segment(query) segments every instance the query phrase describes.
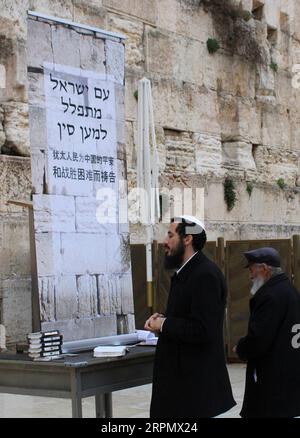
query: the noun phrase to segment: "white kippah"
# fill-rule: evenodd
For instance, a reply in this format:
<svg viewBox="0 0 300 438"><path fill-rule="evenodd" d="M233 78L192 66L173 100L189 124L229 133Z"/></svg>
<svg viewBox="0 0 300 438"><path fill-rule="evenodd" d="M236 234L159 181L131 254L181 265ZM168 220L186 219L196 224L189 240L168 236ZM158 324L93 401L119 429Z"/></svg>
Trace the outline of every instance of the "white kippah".
<svg viewBox="0 0 300 438"><path fill-rule="evenodd" d="M181 219L183 219L188 222L192 222L192 223L196 224L196 227L188 227L191 229L188 229L188 234L199 234L204 230L205 232L205 227L202 221L193 216L189 215L181 215L174 218L175 223L176 222L181 222Z"/></svg>

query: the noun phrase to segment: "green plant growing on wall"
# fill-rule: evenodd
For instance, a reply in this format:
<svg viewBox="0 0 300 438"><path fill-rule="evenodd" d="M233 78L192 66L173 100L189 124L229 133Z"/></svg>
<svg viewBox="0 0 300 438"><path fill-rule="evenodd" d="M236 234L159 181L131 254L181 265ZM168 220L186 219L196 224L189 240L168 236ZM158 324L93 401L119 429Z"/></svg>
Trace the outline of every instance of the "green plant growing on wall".
<svg viewBox="0 0 300 438"><path fill-rule="evenodd" d="M235 186L233 180L228 177L227 176L224 182L224 197L227 207L228 211L232 210L236 202L236 195Z"/></svg>
<svg viewBox="0 0 300 438"><path fill-rule="evenodd" d="M277 180L277 184L282 190L287 186L283 178L280 178Z"/></svg>
<svg viewBox="0 0 300 438"><path fill-rule="evenodd" d="M272 60L270 64L270 68L275 72L277 73L278 69L278 64L276 63Z"/></svg>
<svg viewBox="0 0 300 438"><path fill-rule="evenodd" d="M210 54L217 52L217 51L220 47L220 46L217 40L212 38L208 38L207 43L207 48Z"/></svg>
<svg viewBox="0 0 300 438"><path fill-rule="evenodd" d="M252 182L247 182L246 186L246 190L249 196L250 198L254 187L254 186Z"/></svg>
<svg viewBox="0 0 300 438"><path fill-rule="evenodd" d="M136 100L138 100L138 90L135 90L133 94Z"/></svg>
<svg viewBox="0 0 300 438"><path fill-rule="evenodd" d="M241 2L233 0L199 0L199 4L205 11L210 13L213 21L213 26L223 47L232 53L241 56L245 59L256 64L266 65L266 50L257 37L256 29L252 22L252 13L242 8Z"/></svg>

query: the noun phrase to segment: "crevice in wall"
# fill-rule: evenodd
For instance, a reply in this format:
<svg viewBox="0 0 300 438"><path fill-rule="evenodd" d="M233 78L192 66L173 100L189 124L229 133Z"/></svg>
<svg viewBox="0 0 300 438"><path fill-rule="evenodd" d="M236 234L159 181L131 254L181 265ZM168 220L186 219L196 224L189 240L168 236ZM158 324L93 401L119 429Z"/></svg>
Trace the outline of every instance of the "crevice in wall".
<svg viewBox="0 0 300 438"><path fill-rule="evenodd" d="M16 156L26 156L21 154L20 153L16 145L11 141L6 140L2 147L1 148L1 154L5 155Z"/></svg>

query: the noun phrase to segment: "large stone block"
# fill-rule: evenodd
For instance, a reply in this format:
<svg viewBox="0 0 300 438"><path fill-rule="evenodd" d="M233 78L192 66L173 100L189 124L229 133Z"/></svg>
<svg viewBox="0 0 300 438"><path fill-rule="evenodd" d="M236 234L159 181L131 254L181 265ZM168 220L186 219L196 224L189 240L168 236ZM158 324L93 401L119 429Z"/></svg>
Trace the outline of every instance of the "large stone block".
<svg viewBox="0 0 300 438"><path fill-rule="evenodd" d="M39 233L50 232L75 232L75 201L73 197L69 196L47 195L33 195L35 228L35 232Z"/></svg>
<svg viewBox="0 0 300 438"><path fill-rule="evenodd" d="M61 0L30 0L30 7L26 8L26 10L29 9L33 11L37 11L44 14L49 15L55 16L60 18L72 20L73 18L74 5L72 0L66 0L62 3ZM20 0L17 1L21 3Z"/></svg>
<svg viewBox="0 0 300 438"><path fill-rule="evenodd" d="M280 6L281 0L273 0L272 2L266 1L264 7L264 12L266 23L272 28L280 28Z"/></svg>
<svg viewBox="0 0 300 438"><path fill-rule="evenodd" d="M117 193L114 192L110 193L106 190L103 194L99 193L97 197L98 198L76 197L76 230L79 232L84 232L102 234L113 233L118 231L118 226ZM113 195L115 198L115 202L111 203ZM107 216L104 214L107 213Z"/></svg>
<svg viewBox="0 0 300 438"><path fill-rule="evenodd" d="M39 194L43 194L48 193L48 174L46 166L48 153L45 150L36 148L31 150L31 159L32 189L32 193Z"/></svg>
<svg viewBox="0 0 300 438"><path fill-rule="evenodd" d="M262 144L269 146L277 147L290 148L290 130L289 115L286 108L282 106L278 105L270 104L262 104Z"/></svg>
<svg viewBox="0 0 300 438"><path fill-rule="evenodd" d="M109 75L113 75L117 83L124 85L124 75L125 71L124 56L124 47L123 43L116 42L107 40L105 42L106 66L106 73Z"/></svg>
<svg viewBox="0 0 300 438"><path fill-rule="evenodd" d="M38 282L39 293L40 315L41 321L54 321L56 317L56 307L55 309L56 296L59 292L58 287L58 281L57 277L39 277Z"/></svg>
<svg viewBox="0 0 300 438"><path fill-rule="evenodd" d="M157 22L158 27L190 38L206 42L208 36L212 37L215 36L211 14L205 12L198 2L190 2L174 0L161 0L157 2L158 17Z"/></svg>
<svg viewBox="0 0 300 438"><path fill-rule="evenodd" d="M30 145L31 151L34 149L39 151L47 149L47 132L46 125L47 127L46 114L46 110L40 107L29 105L29 115L30 137Z"/></svg>
<svg viewBox="0 0 300 438"><path fill-rule="evenodd" d="M108 30L122 34L126 36L125 45L125 63L126 69L137 71L144 70L145 55L144 50L144 26L142 22L131 20L122 16L109 13L108 16Z"/></svg>
<svg viewBox="0 0 300 438"><path fill-rule="evenodd" d="M94 27L105 29L107 28L106 21L106 10L101 6L101 2L97 1L91 1L87 2L83 0L73 0L73 20L74 22L88 25Z"/></svg>
<svg viewBox="0 0 300 438"><path fill-rule="evenodd" d="M291 132L291 149L295 151L300 151L300 115L298 111L298 109L292 109L290 114Z"/></svg>
<svg viewBox="0 0 300 438"><path fill-rule="evenodd" d="M78 318L86 317L97 316L98 312L97 284L97 280L96 276L87 275L77 276L78 310Z"/></svg>
<svg viewBox="0 0 300 438"><path fill-rule="evenodd" d="M291 108L293 105L292 98L293 94L295 91L291 86L291 78L289 73L280 71L276 75L275 79L275 83L276 99L279 104L287 108Z"/></svg>
<svg viewBox="0 0 300 438"><path fill-rule="evenodd" d="M119 208L118 233L121 234L128 234L129 232L128 206L128 185L126 180L122 180L124 181L119 181Z"/></svg>
<svg viewBox="0 0 300 438"><path fill-rule="evenodd" d="M256 77L256 93L257 95L268 96L273 96L275 91L275 84L274 73L273 69L271 69L270 65L271 59L267 61L267 66L258 66L257 71L258 69L258 73Z"/></svg>
<svg viewBox="0 0 300 438"><path fill-rule="evenodd" d="M97 285L99 304L99 311L100 315L111 315L113 312L111 304L110 290L112 289L111 283L113 280L112 278L107 276L108 275L98 275L97 278Z"/></svg>
<svg viewBox="0 0 300 438"><path fill-rule="evenodd" d="M278 35L278 41L276 47L272 52L272 60L278 64L278 69L283 70L290 71L292 67L291 56L293 40L289 34L285 32L280 32ZM276 76L275 81L276 83Z"/></svg>
<svg viewBox="0 0 300 438"><path fill-rule="evenodd" d="M125 120L125 90L123 85L115 85L115 114L116 120L120 123L118 124L123 124ZM118 136L120 137L116 140L120 142L120 143L124 143L124 139L123 135L122 137Z"/></svg>
<svg viewBox="0 0 300 438"><path fill-rule="evenodd" d="M220 92L233 95L234 96L245 97L255 99L256 71L255 66L238 56L230 56L226 53L221 53L216 56L210 55L206 62L204 64L204 83L208 88L216 89Z"/></svg>
<svg viewBox="0 0 300 438"><path fill-rule="evenodd" d="M31 291L31 279L27 277L14 279L13 278L0 281L0 288L2 289L1 322L6 328L6 341L7 345L22 341L25 341L27 333L32 332Z"/></svg>
<svg viewBox="0 0 300 438"><path fill-rule="evenodd" d="M192 83L201 86L203 83L205 55L207 51L205 45L201 42L166 32L156 30L149 28L146 34L146 46L149 69L149 71L168 78L175 78L182 81ZM168 62L164 62L167 58Z"/></svg>
<svg viewBox="0 0 300 438"><path fill-rule="evenodd" d="M61 270L67 274L98 274L107 272L107 261L108 257L107 250L111 251L107 247L107 240L105 236L91 233L62 233L61 236L62 258Z"/></svg>
<svg viewBox="0 0 300 438"><path fill-rule="evenodd" d="M124 234L122 235L108 235L106 242L107 247L106 252L107 272L111 274L128 272L131 268L130 248L129 235Z"/></svg>
<svg viewBox="0 0 300 438"><path fill-rule="evenodd" d="M45 276L49 276L58 275L61 271L61 245L60 234L58 233L46 232L48 233L36 233L35 236L37 263L38 276L42 277Z"/></svg>
<svg viewBox="0 0 300 438"><path fill-rule="evenodd" d="M2 147L2 151L6 153L10 152L16 155L26 156L30 156L29 139L29 125L28 104L19 102L11 102L3 104L4 116L4 120L3 124L6 140L4 147Z"/></svg>
<svg viewBox="0 0 300 438"><path fill-rule="evenodd" d="M235 97L231 95L223 95L219 97L219 113L220 117L219 119L222 131L221 136L223 141L241 141L252 142L256 144L261 143L261 130L260 109L260 105L256 105L256 102L251 99Z"/></svg>
<svg viewBox="0 0 300 438"><path fill-rule="evenodd" d="M109 277L108 286L110 301L110 310L112 314L121 315L122 313L122 299L120 283L118 275L112 275Z"/></svg>
<svg viewBox="0 0 300 438"><path fill-rule="evenodd" d="M52 41L53 59L56 64L67 65L77 68L80 68L80 45L81 35L74 30L69 29L61 25L52 25ZM63 51L62 48L62 43L63 45Z"/></svg>
<svg viewBox="0 0 300 438"><path fill-rule="evenodd" d="M31 178L30 159L26 157L20 157L0 155L0 213L13 212L17 213L20 215L27 215L27 210L23 212L21 207L10 204L11 205L6 204L7 200L26 200L30 201L31 189Z"/></svg>
<svg viewBox="0 0 300 438"><path fill-rule="evenodd" d="M221 130L221 137L223 141L227 141L236 139L239 137L238 120L239 122L237 100L234 96L225 94L227 95L221 95L218 100L219 108L219 119Z"/></svg>
<svg viewBox="0 0 300 438"><path fill-rule="evenodd" d="M178 135L166 136L165 142L166 156L166 165L165 172L184 172L191 173L195 172L195 150L194 145L189 134L185 133L177 133Z"/></svg>
<svg viewBox="0 0 300 438"><path fill-rule="evenodd" d="M133 292L132 279L131 273L127 274L125 274L119 277L119 283L121 291L121 306L122 314L133 314L134 312Z"/></svg>
<svg viewBox="0 0 300 438"><path fill-rule="evenodd" d="M25 37L27 29L27 10L31 8L29 8L29 0L22 1L18 0L14 1L10 0L5 2L5 6L6 7L2 6L1 11L1 19L3 19L3 24L1 27L5 33L12 33L16 34L20 37Z"/></svg>
<svg viewBox="0 0 300 438"><path fill-rule="evenodd" d="M156 79L152 80L152 87L154 111L156 123L164 127L178 130L196 132L202 132L206 134L211 134L220 135L220 126L218 120L218 112L217 93L196 85L174 80Z"/></svg>
<svg viewBox="0 0 300 438"><path fill-rule="evenodd" d="M223 164L226 165L239 167L243 169L252 170L256 171L256 166L252 152L252 144L245 143L241 142L231 142L229 143L223 143Z"/></svg>
<svg viewBox="0 0 300 438"><path fill-rule="evenodd" d="M7 278L25 276L30 276L31 272L30 245L29 242L29 227L28 218L10 219L3 220L1 217L0 222L0 276L3 278Z"/></svg>
<svg viewBox="0 0 300 438"><path fill-rule="evenodd" d="M195 145L196 172L202 174L206 174L213 171L215 175L223 175L223 170L221 169L222 157L222 144L220 138L198 133L193 134L193 141Z"/></svg>
<svg viewBox="0 0 300 438"><path fill-rule="evenodd" d="M117 324L115 315L111 315L109 316L103 316L92 318L86 318L67 320L61 320L53 322L46 322L42 323L42 331L57 329L63 334L63 339L65 342L70 341L102 337L109 336L117 334Z"/></svg>
<svg viewBox="0 0 300 438"><path fill-rule="evenodd" d="M242 98L238 100L238 126L239 134L240 138L246 142L251 142L255 144L261 143L262 139L261 123L261 119L260 106L256 104L256 101L251 99L246 98Z"/></svg>
<svg viewBox="0 0 300 438"><path fill-rule="evenodd" d="M44 83L44 73L28 72L28 87L29 101L30 107L42 108L46 108L45 92Z"/></svg>
<svg viewBox="0 0 300 438"><path fill-rule="evenodd" d="M98 275L98 288L100 312L101 315L107 315L116 314L118 315L130 313L134 313L133 301L132 282L131 273L118 276L120 275Z"/></svg>
<svg viewBox="0 0 300 438"><path fill-rule="evenodd" d="M104 41L100 39L97 39L92 36L86 35L81 35L80 40L80 67L85 70L89 70L103 74L106 70L105 66L105 62Z"/></svg>
<svg viewBox="0 0 300 438"><path fill-rule="evenodd" d="M54 61L52 46L52 30L50 24L45 22L37 21L28 19L28 23L27 56L27 65L31 67L43 68L43 64L45 61L53 63Z"/></svg>
<svg viewBox="0 0 300 438"><path fill-rule="evenodd" d="M57 278L57 287L55 297L55 314L56 320L60 320L78 318L79 314L78 299L77 297L78 293L77 284L75 275L63 275Z"/></svg>
<svg viewBox="0 0 300 438"><path fill-rule="evenodd" d="M137 114L138 108L138 101L136 97L134 96L137 96L138 85L138 81L139 79L134 73L130 72L126 72L125 83L125 100L126 116L126 120L130 121L135 120L137 120L138 112ZM157 115L155 115L155 119L159 122L159 119L157 119Z"/></svg>
<svg viewBox="0 0 300 438"><path fill-rule="evenodd" d="M258 171L257 180L261 183L265 183L273 185L277 188L277 181L279 178L283 178L286 184L293 187L295 185L297 174L299 171L298 157L299 157L297 152L292 150L287 150L285 147L273 149L267 146L259 146L255 154L255 160L257 164Z"/></svg>
<svg viewBox="0 0 300 438"><path fill-rule="evenodd" d="M157 19L157 4L151 0L142 0L144 1L136 0L123 0L121 3L117 0L103 0L102 2L104 7L111 8L119 12L123 12L127 15L128 14L137 17L143 21L150 22L155 24Z"/></svg>

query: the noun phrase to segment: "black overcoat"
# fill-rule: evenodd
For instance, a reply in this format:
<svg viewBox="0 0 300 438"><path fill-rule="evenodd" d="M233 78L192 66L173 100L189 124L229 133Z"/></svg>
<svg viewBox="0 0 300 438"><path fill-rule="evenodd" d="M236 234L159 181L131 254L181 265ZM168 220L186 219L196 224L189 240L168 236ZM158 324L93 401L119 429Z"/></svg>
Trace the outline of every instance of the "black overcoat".
<svg viewBox="0 0 300 438"><path fill-rule="evenodd" d="M238 342L237 353L241 359L247 361L246 381L243 405L241 413L241 417L292 417L300 415L300 343L299 335L300 327L300 295L292 285L286 275L282 273L269 279L256 293L250 301L250 315L247 335Z"/></svg>
<svg viewBox="0 0 300 438"><path fill-rule="evenodd" d="M223 324L226 299L226 289L224 277L220 269L203 254L200 250L182 269L179 273L173 276L162 333L160 334L156 351L154 366L152 398L151 403L150 416L156 418L165 418L212 417L228 410L236 404L233 398L225 358L223 336Z"/></svg>

